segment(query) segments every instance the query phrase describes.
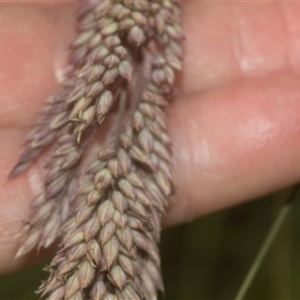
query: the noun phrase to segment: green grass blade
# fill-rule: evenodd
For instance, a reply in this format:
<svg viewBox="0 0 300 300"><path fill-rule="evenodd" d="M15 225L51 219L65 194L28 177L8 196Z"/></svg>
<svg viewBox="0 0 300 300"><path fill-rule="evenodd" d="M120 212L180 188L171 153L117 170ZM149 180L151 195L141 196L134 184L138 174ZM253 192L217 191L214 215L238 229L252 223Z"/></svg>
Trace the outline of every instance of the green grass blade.
<svg viewBox="0 0 300 300"><path fill-rule="evenodd" d="M286 218L288 214L291 209L293 201L298 190L298 185L293 191L290 197L286 201L280 210L266 237L254 260L239 289L234 299L237 300L243 300L249 288L259 269L265 257L273 243L281 226Z"/></svg>

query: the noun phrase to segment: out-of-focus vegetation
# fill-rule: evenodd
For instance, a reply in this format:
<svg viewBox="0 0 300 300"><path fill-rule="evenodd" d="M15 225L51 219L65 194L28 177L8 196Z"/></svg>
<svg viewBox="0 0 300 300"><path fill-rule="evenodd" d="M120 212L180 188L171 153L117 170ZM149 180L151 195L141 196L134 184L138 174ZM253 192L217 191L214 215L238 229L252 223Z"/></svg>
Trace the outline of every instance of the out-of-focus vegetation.
<svg viewBox="0 0 300 300"><path fill-rule="evenodd" d="M274 197L268 197L225 211L204 217L194 222L164 231L162 235L162 243L161 247L163 272L165 283L166 294L159 299L171 300L180 299L197 299L201 300L226 299L233 299L242 281L270 227L287 193L282 192ZM264 262L247 295L246 299L273 299L300 299L300 199L295 202L291 213L280 230L272 249ZM37 287L41 279L48 275L41 270L41 265L25 271L0 277L0 300L5 299L31 300L38 299L33 292Z"/></svg>

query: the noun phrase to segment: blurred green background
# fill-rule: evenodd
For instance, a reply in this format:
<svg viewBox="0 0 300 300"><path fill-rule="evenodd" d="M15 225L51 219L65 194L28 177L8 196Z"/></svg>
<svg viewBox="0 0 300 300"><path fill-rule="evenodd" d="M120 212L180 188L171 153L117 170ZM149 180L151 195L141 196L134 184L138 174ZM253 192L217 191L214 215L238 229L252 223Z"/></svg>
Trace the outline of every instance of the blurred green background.
<svg viewBox="0 0 300 300"><path fill-rule="evenodd" d="M163 231L161 248L163 273L166 293L159 298L168 300L175 299L199 299L203 300L224 299L233 299L241 283L284 200L287 195L287 191L272 196L263 198L228 210L204 217L191 223ZM272 249L265 260L247 295L246 299L285 299L300 299L300 231L300 199L294 203L292 211L280 230ZM41 270L43 266L36 267L17 273L0 277L0 299L6 299L31 300L38 299L33 292L38 286L41 279L48 275Z"/></svg>

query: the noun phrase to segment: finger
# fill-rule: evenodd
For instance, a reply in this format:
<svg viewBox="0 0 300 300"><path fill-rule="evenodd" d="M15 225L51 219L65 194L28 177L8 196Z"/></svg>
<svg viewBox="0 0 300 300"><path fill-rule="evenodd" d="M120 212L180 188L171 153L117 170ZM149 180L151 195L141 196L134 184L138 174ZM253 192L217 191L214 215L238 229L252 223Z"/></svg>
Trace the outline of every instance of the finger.
<svg viewBox="0 0 300 300"><path fill-rule="evenodd" d="M205 214L247 201L294 184L300 180L300 102L299 75L283 75L269 78L246 80L237 85L233 85L213 90L204 94L198 94L177 103L170 109L170 125L171 139L174 145L174 165L178 183L178 189L173 198L165 222L168 226L188 221Z"/></svg>
<svg viewBox="0 0 300 300"><path fill-rule="evenodd" d="M165 220L166 226L182 223L211 212L228 207L282 188L297 182L300 177L300 103L299 75L289 76L285 74L277 77L245 81L236 86L223 87L204 94L198 94L174 103L169 112L169 127L174 147L174 169L177 182L177 190L171 201L169 210ZM29 203L42 184L41 173L43 163L36 162L26 173L12 181L7 181L6 176L14 162L15 153L10 149L18 149L20 138L17 134L8 133L5 137L7 144L1 144L0 159L3 163L0 174L1 185L8 194L2 194L0 199L1 203L0 220L2 220L0 234L0 258L0 273L20 267L20 261L11 264L17 245L10 237L19 230L20 220L28 219ZM22 264L29 259L23 258Z"/></svg>
<svg viewBox="0 0 300 300"><path fill-rule="evenodd" d="M1 72L0 83L1 92L0 97L0 126L27 126L32 124L38 111L45 99L55 91L57 81L61 79L67 55L67 45L73 33L73 27L75 3L67 5L57 8L56 6L48 7L44 7L22 4L0 4L1 8L0 13L0 68Z"/></svg>
<svg viewBox="0 0 300 300"><path fill-rule="evenodd" d="M34 194L37 195L42 188L42 175L41 177L42 168L36 167L33 169L29 169L25 176L21 176L15 180L8 180L7 177L9 170L14 162L13 161L18 154L18 149L25 133L18 129L9 129L0 131L0 191L1 189L0 201L0 274L18 269L27 264L33 257L32 255L25 258L14 260L17 244L17 240L14 239L21 226L21 220L27 220L29 211L29 204Z"/></svg>
<svg viewBox="0 0 300 300"><path fill-rule="evenodd" d="M281 70L300 72L300 45L298 41L300 32L300 3L287 3L275 1L271 3L258 2L252 3L245 1L245 3L219 1L221 3L196 1L185 1L183 7L183 27L186 37L184 44L185 53L183 70L181 81L181 87L184 93L191 93L206 90L210 88L226 84L242 78L257 76L265 76Z"/></svg>
<svg viewBox="0 0 300 300"><path fill-rule="evenodd" d="M300 34L300 3L215 3L191 1L185 1L183 5L183 25L186 37L184 42L185 54L183 70L178 86L181 90L181 94L189 94L226 84L242 78L267 75L280 70L300 72L300 47L297 41ZM46 1L37 7L21 5L3 5L0 21L0 37L1 41L0 52L5 54L0 57L0 66L2 73L0 80L1 93L0 98L2 109L0 113L0 125L14 125L27 126L32 125L39 109L47 96L54 92L57 79L61 76L67 55L67 47L74 34L73 27L75 20L74 13L77 3L66 3L63 9L55 6L45 9L42 4L46 5Z"/></svg>
<svg viewBox="0 0 300 300"><path fill-rule="evenodd" d="M70 5L75 3L77 6L78 0L54 0L48 1L50 0L36 0L38 1L30 0L11 0L13 1L9 1L15 5L19 5L17 6L23 5L28 7L29 6L45 8L52 8L59 9L65 7L69 7Z"/></svg>

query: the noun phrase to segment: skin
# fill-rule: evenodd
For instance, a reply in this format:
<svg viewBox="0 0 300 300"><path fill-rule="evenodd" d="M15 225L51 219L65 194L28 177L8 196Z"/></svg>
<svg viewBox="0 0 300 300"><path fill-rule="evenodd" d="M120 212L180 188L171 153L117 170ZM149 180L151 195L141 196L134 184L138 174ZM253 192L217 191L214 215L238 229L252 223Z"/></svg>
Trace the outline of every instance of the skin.
<svg viewBox="0 0 300 300"><path fill-rule="evenodd" d="M186 35L183 73L179 76L175 92L176 98L168 111L170 134L173 142L174 166L178 187L172 199L168 213L164 221L165 227L193 220L203 215L241 203L295 184L300 181L300 32L300 3L234 3L225 1L218 3L184 1L183 6L183 24ZM62 75L67 55L67 46L73 35L75 2L51 1L41 1L36 2L0 3L0 18L0 177L0 273L15 271L42 259L45 254L40 255L38 259L33 254L13 261L18 242L12 239L20 228L20 221L28 218L30 200L42 189L44 157L39 158L27 172L15 179L8 181L7 176L16 161L25 134L34 123L38 112L47 96L55 92Z"/></svg>

